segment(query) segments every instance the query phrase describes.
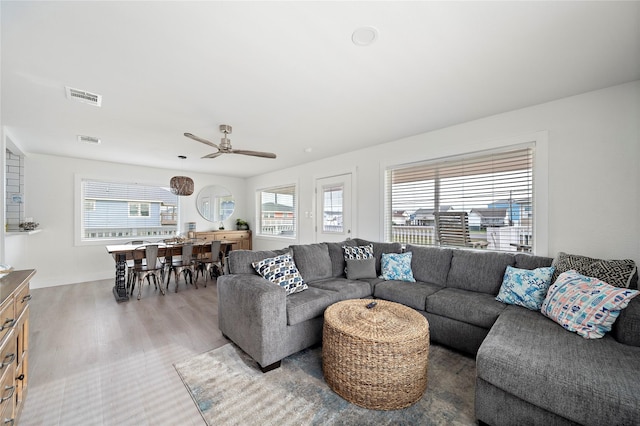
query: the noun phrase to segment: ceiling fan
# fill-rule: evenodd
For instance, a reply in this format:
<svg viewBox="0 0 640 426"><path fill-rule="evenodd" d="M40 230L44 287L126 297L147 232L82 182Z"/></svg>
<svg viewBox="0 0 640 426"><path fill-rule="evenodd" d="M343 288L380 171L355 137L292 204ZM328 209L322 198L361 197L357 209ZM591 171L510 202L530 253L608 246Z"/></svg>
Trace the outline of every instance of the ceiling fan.
<svg viewBox="0 0 640 426"><path fill-rule="evenodd" d="M207 155L201 158L215 158L223 154L231 153L232 154L239 154L259 157L276 159L276 155L273 153L256 151L246 150L240 150L232 148L230 139L226 136L232 132L232 126L223 124L219 128L224 135L219 145L197 136L190 133L184 133L184 136L215 148L219 151Z"/></svg>

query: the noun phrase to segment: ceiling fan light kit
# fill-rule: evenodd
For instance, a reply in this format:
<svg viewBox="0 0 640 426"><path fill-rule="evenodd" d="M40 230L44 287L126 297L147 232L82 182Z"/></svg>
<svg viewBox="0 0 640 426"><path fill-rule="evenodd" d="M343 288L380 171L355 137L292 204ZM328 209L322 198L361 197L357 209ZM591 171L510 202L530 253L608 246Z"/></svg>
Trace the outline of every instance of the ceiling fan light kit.
<svg viewBox="0 0 640 426"><path fill-rule="evenodd" d="M264 152L248 150L243 150L233 149L231 145L231 140L226 136L232 132L232 126L223 124L218 127L224 135L219 145L208 140L189 133L184 133L184 136L212 147L216 148L218 151L201 157L210 159L215 158L223 154L237 154L267 158L276 159L276 154L268 152Z"/></svg>

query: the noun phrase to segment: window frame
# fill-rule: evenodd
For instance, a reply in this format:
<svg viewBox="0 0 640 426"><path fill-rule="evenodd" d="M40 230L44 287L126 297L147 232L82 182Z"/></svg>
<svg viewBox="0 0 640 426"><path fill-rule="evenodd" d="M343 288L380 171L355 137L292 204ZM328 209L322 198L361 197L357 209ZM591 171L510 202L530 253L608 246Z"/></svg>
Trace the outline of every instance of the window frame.
<svg viewBox="0 0 640 426"><path fill-rule="evenodd" d="M530 253L539 256L549 256L549 211L548 207L549 183L549 151L548 144L549 134L547 130L514 136L502 139L487 139L483 141L471 143L467 140L447 141L449 143L431 147L431 155L425 154L423 159L419 161L412 161L416 156L416 152L412 152L410 156L399 156L400 160L380 162L380 188L381 212L379 232L382 241L386 241L390 238L389 226L386 222L388 205L387 183L387 171L392 168L407 167L442 161L455 157L459 158L484 152L509 150L527 145L533 146L533 183L532 202L534 206L533 217L533 245Z"/></svg>
<svg viewBox="0 0 640 426"><path fill-rule="evenodd" d="M169 189L169 185L165 182L160 183L156 181L134 181L119 179L107 176L100 176L80 174L74 174L74 246L101 246L119 244L125 244L130 241L142 239L150 241L158 241L171 237L162 235L143 237L139 236L121 237L105 237L93 240L89 239L84 239L83 232L83 214L85 201L83 197L83 182L88 181L135 185L149 186ZM175 235L179 235L182 232L181 227L181 197L177 197L176 205L177 217L177 222L175 226ZM129 210L126 216L135 220L136 218L145 219L149 217L145 216L129 216ZM146 201L131 200L131 202L146 203ZM93 207L95 210L95 203Z"/></svg>
<svg viewBox="0 0 640 426"><path fill-rule="evenodd" d="M298 183L290 183L288 184L274 185L267 187L256 189L255 194L255 201L256 205L255 214L255 219L256 223L255 230L255 236L261 238L283 240L297 240L299 231L299 217L298 210L299 198ZM278 190L292 190L293 200L293 204L291 212L293 215L293 232L289 235L262 233L264 215L262 208L262 193L269 192L277 193ZM267 218L276 220L275 212L267 217Z"/></svg>

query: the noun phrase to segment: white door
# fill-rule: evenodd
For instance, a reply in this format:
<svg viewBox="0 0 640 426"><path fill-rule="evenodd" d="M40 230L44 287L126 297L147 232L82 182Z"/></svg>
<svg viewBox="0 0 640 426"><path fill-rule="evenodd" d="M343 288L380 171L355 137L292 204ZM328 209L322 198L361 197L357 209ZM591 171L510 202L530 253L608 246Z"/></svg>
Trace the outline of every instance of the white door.
<svg viewBox="0 0 640 426"><path fill-rule="evenodd" d="M352 173L316 179L316 242L339 242L351 237L352 227Z"/></svg>

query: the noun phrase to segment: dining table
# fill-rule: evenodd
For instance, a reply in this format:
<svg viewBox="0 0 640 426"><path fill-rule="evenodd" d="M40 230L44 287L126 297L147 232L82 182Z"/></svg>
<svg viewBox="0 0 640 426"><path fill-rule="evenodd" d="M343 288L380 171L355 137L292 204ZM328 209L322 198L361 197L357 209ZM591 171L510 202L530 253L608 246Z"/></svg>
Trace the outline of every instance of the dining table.
<svg viewBox="0 0 640 426"><path fill-rule="evenodd" d="M170 258L174 255L180 255L182 247L187 244L192 244L194 247L193 255L200 255L211 252L211 242L197 241L187 241L185 242L146 242L142 244L120 244L106 245L107 252L112 255L115 261L116 270L115 275L115 283L113 289L113 293L117 302L121 302L129 300L126 287L126 280L127 260L134 260L134 254L136 250L148 245L158 245L158 257ZM237 241L226 241L221 241L220 254L224 259L229 250L232 250Z"/></svg>

